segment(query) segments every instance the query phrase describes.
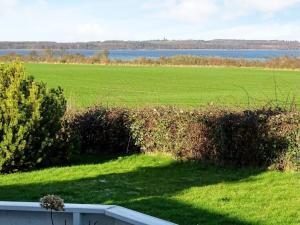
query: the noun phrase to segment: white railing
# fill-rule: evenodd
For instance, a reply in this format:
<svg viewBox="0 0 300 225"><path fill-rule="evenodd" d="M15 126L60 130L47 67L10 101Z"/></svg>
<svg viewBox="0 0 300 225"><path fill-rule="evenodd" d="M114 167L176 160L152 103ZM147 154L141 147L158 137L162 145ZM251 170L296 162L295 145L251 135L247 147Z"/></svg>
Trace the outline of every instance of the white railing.
<svg viewBox="0 0 300 225"><path fill-rule="evenodd" d="M65 204L65 210L62 212L53 212L54 225L127 225L176 225L176 224L169 222L150 216L131 210L122 207L111 205L98 205L76 204ZM39 203L27 202L0 202L0 225L51 225L50 212L41 208Z"/></svg>

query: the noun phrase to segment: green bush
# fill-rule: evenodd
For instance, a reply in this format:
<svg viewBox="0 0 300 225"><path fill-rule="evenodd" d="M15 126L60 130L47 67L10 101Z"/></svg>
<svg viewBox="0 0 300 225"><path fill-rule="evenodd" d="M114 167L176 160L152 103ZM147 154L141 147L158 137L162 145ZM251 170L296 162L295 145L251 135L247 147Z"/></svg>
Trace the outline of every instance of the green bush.
<svg viewBox="0 0 300 225"><path fill-rule="evenodd" d="M77 111L73 111L71 110L66 113L64 117L63 124L60 134L66 145L78 151L82 154L88 153L93 154L121 154L128 153L130 149L131 152L136 150L131 138L129 127L129 118L128 120L129 111L124 109L114 108L110 108L110 109L100 106Z"/></svg>
<svg viewBox="0 0 300 225"><path fill-rule="evenodd" d="M273 125L270 121L273 117L283 114L283 111L271 110L259 110L255 111L248 111L233 113L228 113L223 116L217 121L217 129L215 133L219 151L218 154L219 161L237 166L270 166L283 150L287 148L287 143L285 139L277 134L277 127Z"/></svg>
<svg viewBox="0 0 300 225"><path fill-rule="evenodd" d="M241 167L244 166L260 166L267 167L271 166L281 169L298 169L300 164L300 113L290 113L276 109L272 110L259 110L239 112L222 111L217 109L184 111L173 108L159 108L157 109L147 109L136 111L132 116L131 131L136 143L143 152L149 152L162 151L173 155L179 158L183 158L204 161L208 161L220 164L224 164Z"/></svg>
<svg viewBox="0 0 300 225"><path fill-rule="evenodd" d="M66 108L66 101L63 95L62 89L47 89L44 83L37 82L31 77L26 76L23 66L17 63L7 65L5 64L0 64L0 172L12 172L20 170L25 170L48 164L57 161L55 157L57 151L54 147L56 144L56 135L61 126L61 120Z"/></svg>
<svg viewBox="0 0 300 225"><path fill-rule="evenodd" d="M281 146L281 150L273 165L276 169L285 170L300 170L300 112L292 112L288 113L282 113L271 118L268 122L270 128L270 132L276 135L278 139L284 140L283 142L284 146Z"/></svg>
<svg viewBox="0 0 300 225"><path fill-rule="evenodd" d="M170 154L178 158L196 158L200 160L213 158L214 146L213 136L211 134L211 128L205 124L207 118L212 116L203 111L185 111L175 108L162 107L153 109L150 108L146 109L138 110L132 113L131 118L131 132L136 145L140 147L141 151L146 152L153 152L162 151L165 153Z"/></svg>
<svg viewBox="0 0 300 225"><path fill-rule="evenodd" d="M300 112L286 112L278 109L270 110L235 111L221 110L214 108L203 110L182 110L170 107L135 109L130 110L118 108L95 107L75 112L69 112L64 116L63 127L60 133L63 141L68 146L80 150L81 154L87 153L106 154L120 154L139 151L146 153L161 152L172 155L176 158L210 162L240 167L249 166L271 167L282 170L291 169L300 169Z"/></svg>

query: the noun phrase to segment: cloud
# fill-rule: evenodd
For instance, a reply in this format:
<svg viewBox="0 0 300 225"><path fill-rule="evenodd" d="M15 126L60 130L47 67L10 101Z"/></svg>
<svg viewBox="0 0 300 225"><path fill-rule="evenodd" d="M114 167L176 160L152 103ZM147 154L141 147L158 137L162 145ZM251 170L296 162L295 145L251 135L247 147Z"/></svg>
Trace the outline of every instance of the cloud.
<svg viewBox="0 0 300 225"><path fill-rule="evenodd" d="M18 0L0 0L0 16L10 14L17 6L19 2Z"/></svg>
<svg viewBox="0 0 300 225"><path fill-rule="evenodd" d="M190 22L194 22L203 21L207 19L216 13L219 9L216 3L212 0L182 0L180 1L175 1L167 8L166 12L165 12L167 16L170 16L176 19L178 19Z"/></svg>
<svg viewBox="0 0 300 225"><path fill-rule="evenodd" d="M103 38L106 33L104 27L97 23L87 23L83 24L77 24L74 30L72 29L68 30L69 36L75 38L75 42L76 40L76 38L81 40L82 41L98 40L102 40L105 38Z"/></svg>
<svg viewBox="0 0 300 225"><path fill-rule="evenodd" d="M272 17L279 13L285 12L285 11L294 6L295 6L300 3L300 0L224 0L223 5L223 10L222 14L224 19L230 20L239 19L237 18L248 16L255 13L258 15L256 16L265 17Z"/></svg>
<svg viewBox="0 0 300 225"><path fill-rule="evenodd" d="M266 13L273 13L287 9L300 2L299 0L239 0L240 4L244 4L244 5L249 7L255 10L260 11Z"/></svg>
<svg viewBox="0 0 300 225"><path fill-rule="evenodd" d="M144 8L148 9L152 9L156 12L154 14L160 18L165 19L181 21L190 22L194 23L204 21L208 19L219 11L219 7L215 0L167 0L165 1L156 1L149 3L144 4Z"/></svg>
<svg viewBox="0 0 300 225"><path fill-rule="evenodd" d="M150 3L144 4L144 8L154 10L156 15L160 17L165 19L189 22L196 23L218 18L228 20L237 19L241 17L246 16L253 13L259 12L262 16L269 15L269 16L279 12L281 12L294 6L300 2L300 0L218 0L171 0L159 1L155 0Z"/></svg>
<svg viewBox="0 0 300 225"><path fill-rule="evenodd" d="M0 41L22 41L26 40L39 41L80 41L103 40L106 33L106 31L100 20L81 11L83 11L81 6L74 4L70 5L67 7L57 7L58 5L51 4L51 1L43 0L36 0L26 1L22 2L17 0L0 0L0 4L6 7L2 13L2 6L0 9L0 26L5 28L6 31L0 37Z"/></svg>
<svg viewBox="0 0 300 225"><path fill-rule="evenodd" d="M148 1L129 0L120 8L116 8L117 0L111 2L92 0L87 3L81 0L67 3L62 1L36 0L0 0L0 25L5 31L0 36L1 41L27 40L44 41L48 40L59 41L92 41L113 39L136 40L155 39L165 37L171 39L213 39L217 38L272 39L300 40L300 19L295 9L300 9L300 0L176 0L154 0ZM135 7L138 1L141 4Z"/></svg>
<svg viewBox="0 0 300 225"><path fill-rule="evenodd" d="M199 35L208 39L238 39L269 40L300 40L300 26L297 24L286 24L275 23L271 24L257 24L245 25L237 26L225 29L212 30L200 33L202 34Z"/></svg>
<svg viewBox="0 0 300 225"><path fill-rule="evenodd" d="M77 27L77 32L80 34L86 34L99 35L103 34L103 30L99 24L93 23L89 23L87 24L79 24Z"/></svg>

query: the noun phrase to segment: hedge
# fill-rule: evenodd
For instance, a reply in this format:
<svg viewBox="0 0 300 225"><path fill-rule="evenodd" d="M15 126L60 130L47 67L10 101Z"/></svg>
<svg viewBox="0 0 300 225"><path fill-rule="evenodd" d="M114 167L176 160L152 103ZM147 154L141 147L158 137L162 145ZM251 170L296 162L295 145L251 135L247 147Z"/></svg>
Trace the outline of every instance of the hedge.
<svg viewBox="0 0 300 225"><path fill-rule="evenodd" d="M140 151L144 153L155 152L162 152L173 155L175 158L211 162L218 164L235 166L239 167L250 166L271 167L283 170L300 168L300 112L288 112L278 109L265 109L249 111L232 111L215 109L199 110L184 110L168 107L136 109L130 109L94 107L89 109L73 112L68 112L65 116L61 136L68 137L65 142L68 146L72 146L82 153L111 154L121 154Z"/></svg>
<svg viewBox="0 0 300 225"><path fill-rule="evenodd" d="M129 152L137 151L137 147L132 143L135 143L131 140L129 118L130 114L128 110L116 108L92 107L93 108L84 109L76 111L72 110L67 111L62 122L62 128L59 133L61 144L66 150L73 153L86 154L86 153L93 154L125 154Z"/></svg>

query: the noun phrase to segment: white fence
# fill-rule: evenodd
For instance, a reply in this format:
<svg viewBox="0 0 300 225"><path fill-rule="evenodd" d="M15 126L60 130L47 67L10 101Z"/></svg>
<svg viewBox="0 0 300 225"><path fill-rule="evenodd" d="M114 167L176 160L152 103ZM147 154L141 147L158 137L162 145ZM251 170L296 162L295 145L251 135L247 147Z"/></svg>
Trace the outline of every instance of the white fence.
<svg viewBox="0 0 300 225"><path fill-rule="evenodd" d="M75 204L65 204L65 211L61 212L53 212L54 225L127 225L176 225L176 224L169 222L150 216L131 210L122 207L111 205L97 205ZM50 212L41 208L39 203L25 202L0 202L0 225L51 225Z"/></svg>

